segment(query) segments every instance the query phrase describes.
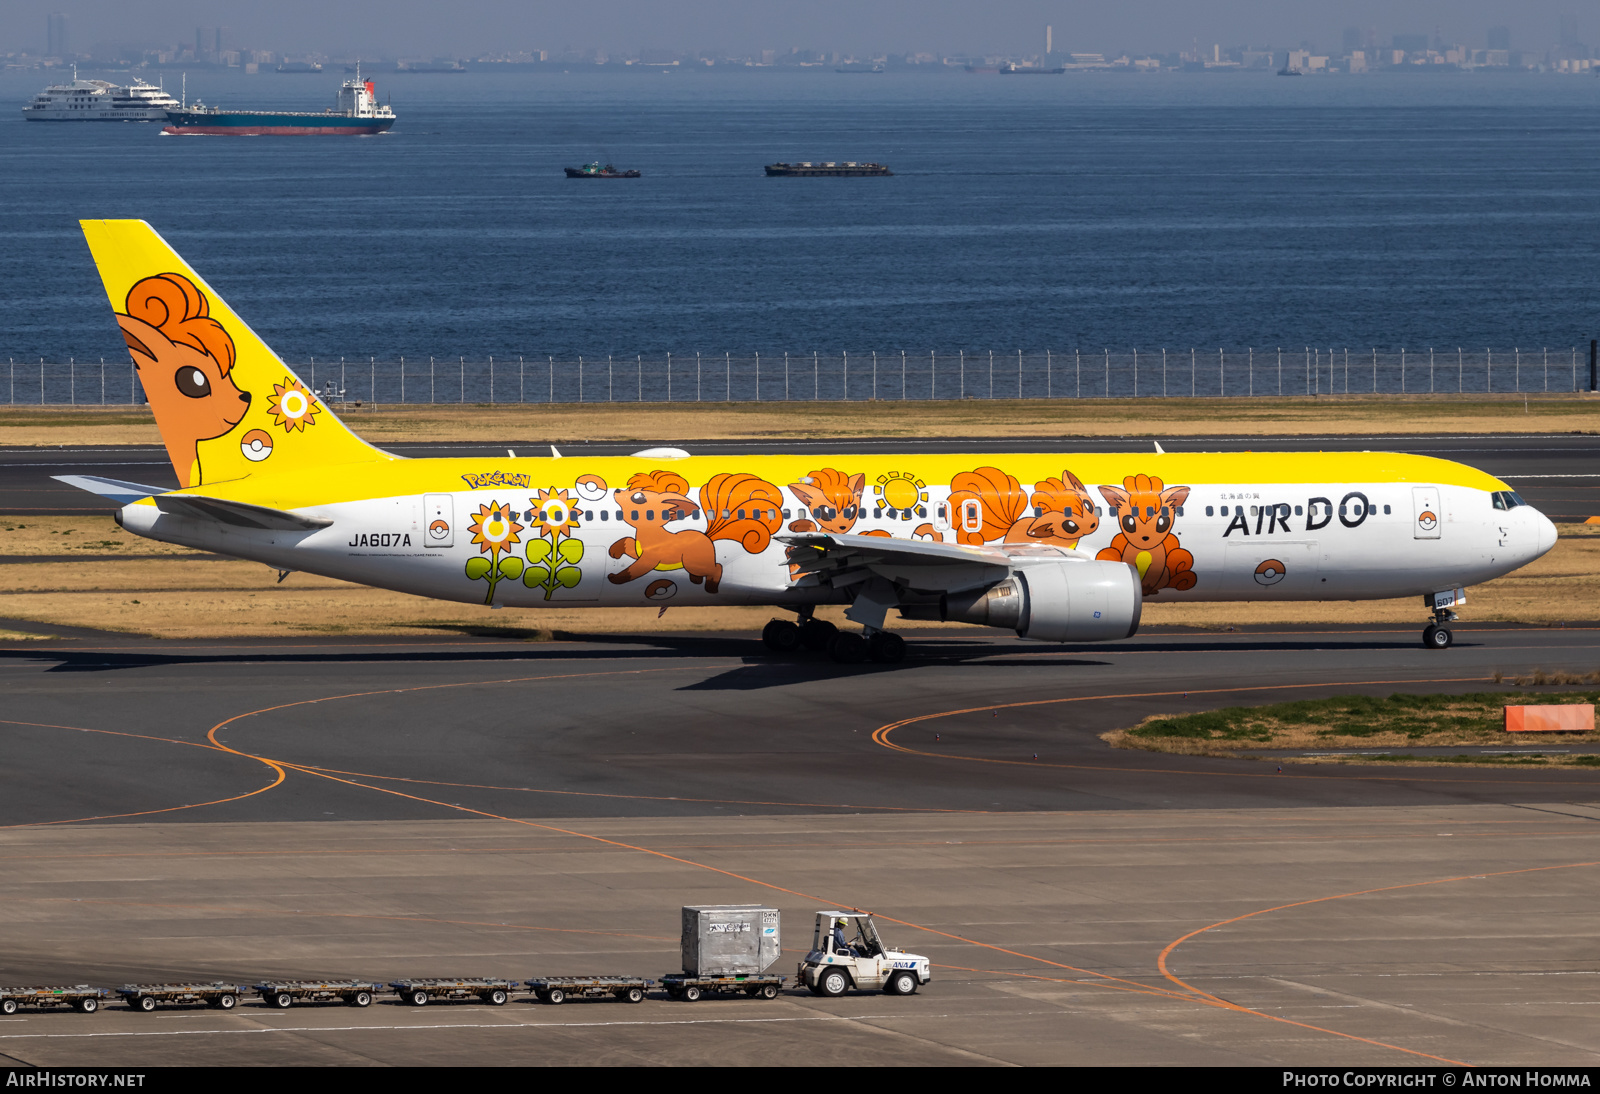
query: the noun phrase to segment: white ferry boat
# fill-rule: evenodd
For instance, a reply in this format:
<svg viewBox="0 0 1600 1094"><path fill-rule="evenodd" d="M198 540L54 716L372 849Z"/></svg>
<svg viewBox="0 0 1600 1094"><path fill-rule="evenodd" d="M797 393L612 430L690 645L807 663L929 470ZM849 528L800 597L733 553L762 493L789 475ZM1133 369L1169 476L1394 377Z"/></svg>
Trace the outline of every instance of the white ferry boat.
<svg viewBox="0 0 1600 1094"><path fill-rule="evenodd" d="M101 80L79 80L75 69L72 83L50 86L36 96L23 110L24 119L46 121L167 121L167 110L181 108L179 101L159 87L150 85L136 78L132 85L120 86Z"/></svg>

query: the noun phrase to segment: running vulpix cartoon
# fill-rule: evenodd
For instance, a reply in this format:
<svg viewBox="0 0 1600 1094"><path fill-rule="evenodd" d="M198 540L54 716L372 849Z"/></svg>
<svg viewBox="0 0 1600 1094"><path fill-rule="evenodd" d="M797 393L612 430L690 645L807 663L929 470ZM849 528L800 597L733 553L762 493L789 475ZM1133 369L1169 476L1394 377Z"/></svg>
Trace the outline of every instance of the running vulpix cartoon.
<svg viewBox="0 0 1600 1094"><path fill-rule="evenodd" d="M175 491L88 475L59 477L111 500L122 527L143 536L300 571L466 604L529 609L658 605L766 604L780 611L762 635L773 650L825 649L842 662L899 660L907 650L889 620L951 620L1011 629L1026 639L1097 643L1133 635L1147 601L1421 598L1427 646L1444 649L1467 587L1510 572L1551 550L1556 528L1502 481L1459 463L1394 453L1233 453L965 454L695 456L659 448L626 457L494 457L402 459L361 441L148 225L140 221L85 221L83 228L180 485ZM838 629L813 613L832 603L861 629Z"/></svg>

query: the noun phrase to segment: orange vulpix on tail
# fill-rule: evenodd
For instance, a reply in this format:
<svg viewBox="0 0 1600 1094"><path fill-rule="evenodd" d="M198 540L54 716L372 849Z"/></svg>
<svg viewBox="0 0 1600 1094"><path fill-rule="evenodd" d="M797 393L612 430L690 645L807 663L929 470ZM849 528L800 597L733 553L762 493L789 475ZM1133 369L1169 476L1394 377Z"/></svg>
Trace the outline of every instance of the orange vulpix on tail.
<svg viewBox="0 0 1600 1094"><path fill-rule="evenodd" d="M613 492L614 501L622 508L622 519L633 527L636 535L613 542L608 551L612 558L630 557L636 560L624 570L607 576L614 585L631 582L658 570L685 570L692 584L704 583L707 592L717 592L724 568L715 560L715 540L735 540L747 553L758 554L765 550L782 524L782 497L780 489L752 475L737 473L716 474L699 492L699 506L688 498L688 482L676 472L657 470L633 475L626 486ZM706 513L707 530L668 530L666 525L700 509Z"/></svg>
<svg viewBox="0 0 1600 1094"><path fill-rule="evenodd" d="M125 311L116 316L182 488L203 482L197 448L198 442L225 435L242 421L252 398L228 377L235 362L235 344L227 332L210 314L206 296L182 274L167 273L140 279L127 294Z"/></svg>
<svg viewBox="0 0 1600 1094"><path fill-rule="evenodd" d="M1165 488L1161 478L1141 475L1124 477L1124 488L1104 486L1099 488L1117 518L1119 530L1111 544L1096 555L1097 560L1123 561L1135 567L1140 576L1144 597L1154 596L1162 587L1181 591L1193 588L1197 582L1192 554L1181 547L1178 536L1170 532L1178 510L1189 494L1189 486Z"/></svg>

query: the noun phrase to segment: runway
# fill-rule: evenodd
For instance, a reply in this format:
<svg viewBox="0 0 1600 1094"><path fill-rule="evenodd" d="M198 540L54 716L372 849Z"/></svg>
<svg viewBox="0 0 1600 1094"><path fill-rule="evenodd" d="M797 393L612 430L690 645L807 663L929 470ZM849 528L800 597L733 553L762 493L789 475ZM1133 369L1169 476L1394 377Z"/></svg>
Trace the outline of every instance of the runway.
<svg viewBox="0 0 1600 1094"><path fill-rule="evenodd" d="M1600 512L1600 473L1587 470L1600 462L1600 437L1587 434L1520 434L1452 435L1421 434L1361 436L1329 435L1161 437L1160 442L1166 451L1397 451L1435 456L1475 466L1504 479L1534 506L1559 522L1580 522ZM109 502L52 480L52 474L94 474L173 490L177 483L164 450L156 446L0 448L0 515L40 515L108 511ZM560 443L564 457L624 455L660 443L697 453L760 453L816 451L820 453L1061 452L1149 451L1151 438L949 438L938 440L871 437L814 441L701 441L674 439L626 444ZM549 442L524 438L474 444L394 444L386 449L411 458L442 456L501 456L510 448L522 455L545 454Z"/></svg>
<svg viewBox="0 0 1600 1094"><path fill-rule="evenodd" d="M1484 690L1491 671L1590 670L1600 659L1600 630L1466 627L1450 651L1421 650L1413 630L1293 629L1231 635L1162 633L1107 647L1045 647L986 632L918 635L904 665L854 668L771 656L742 635L549 642L342 640L185 644L96 636L13 644L0 651L4 712L0 847L8 928L0 983L264 977L666 972L675 967L678 905L758 900L781 907L790 969L817 909L842 904L879 911L897 943L934 959L936 981L909 1001L875 995L683 1004L268 1010L23 1015L0 1025L0 1055L30 1062L645 1062L806 1063L824 1038L831 1056L863 1063L1593 1063L1600 1050L1586 1007L1600 1004L1591 897L1600 846L1600 771L1301 766L1111 751L1096 734L1156 714L1340 693Z"/></svg>

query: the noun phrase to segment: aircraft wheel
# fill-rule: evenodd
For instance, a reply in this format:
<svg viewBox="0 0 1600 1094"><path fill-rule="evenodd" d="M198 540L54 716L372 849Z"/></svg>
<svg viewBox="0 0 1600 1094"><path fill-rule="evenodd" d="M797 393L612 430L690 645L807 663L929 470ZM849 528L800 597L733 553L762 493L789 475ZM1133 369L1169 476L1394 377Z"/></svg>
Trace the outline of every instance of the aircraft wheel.
<svg viewBox="0 0 1600 1094"><path fill-rule="evenodd" d="M872 658L872 646L864 635L851 631L843 631L835 634L828 646L828 653L835 662L842 664L863 664Z"/></svg>
<svg viewBox="0 0 1600 1094"><path fill-rule="evenodd" d="M1425 648L1442 650L1450 647L1453 642L1453 634L1447 629L1430 624L1423 632L1423 644Z"/></svg>
<svg viewBox="0 0 1600 1094"><path fill-rule="evenodd" d="M776 653L789 653L799 648L801 641L801 628L790 620L774 619L767 623L762 633L762 640L767 648Z"/></svg>
<svg viewBox="0 0 1600 1094"><path fill-rule="evenodd" d="M904 660L906 653L906 644L901 637L893 633L880 631L872 636L870 640L871 659L876 662L888 664L898 663Z"/></svg>
<svg viewBox="0 0 1600 1094"><path fill-rule="evenodd" d="M800 629L800 642L808 651L821 652L827 650L832 639L839 633L837 627L829 621L812 619L805 622Z"/></svg>

